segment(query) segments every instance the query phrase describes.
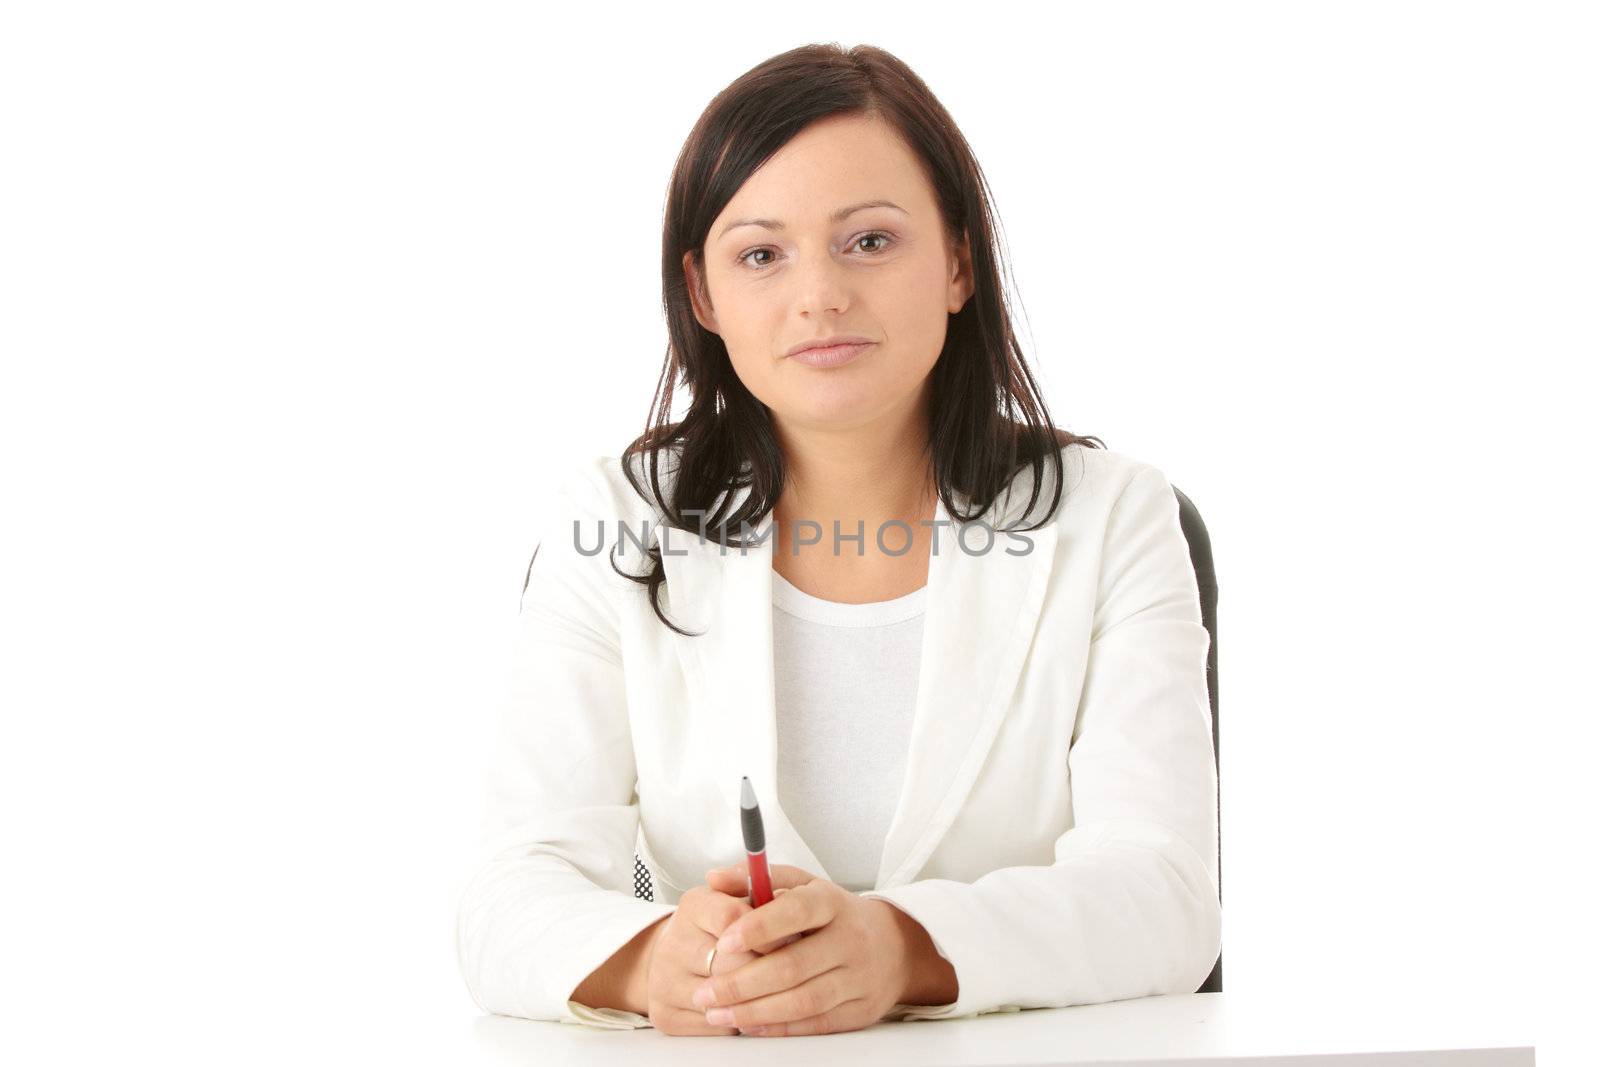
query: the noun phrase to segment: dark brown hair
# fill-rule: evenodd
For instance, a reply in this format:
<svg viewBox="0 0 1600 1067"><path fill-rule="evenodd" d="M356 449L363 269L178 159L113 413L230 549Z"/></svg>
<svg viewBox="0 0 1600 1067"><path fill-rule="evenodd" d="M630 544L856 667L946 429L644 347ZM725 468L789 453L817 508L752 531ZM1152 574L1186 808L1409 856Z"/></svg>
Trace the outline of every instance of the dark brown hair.
<svg viewBox="0 0 1600 1067"><path fill-rule="evenodd" d="M953 520L970 521L983 513L1024 467L1033 466L1034 481L1027 512L1037 503L1046 461L1054 462L1054 494L1041 526L1060 504L1062 448L1075 443L1105 447L1103 442L1055 428L1013 332L1002 286L988 186L967 141L925 83L901 60L878 47L808 44L770 58L742 75L710 101L677 157L666 200L662 253L663 299L670 341L645 430L622 455L623 471L637 493L656 502L670 526L740 548L727 531L757 524L778 503L786 466L767 408L738 379L723 341L695 319L683 267L686 252L703 273L705 241L712 223L751 174L808 125L826 117L851 114L879 117L895 128L922 163L942 213L948 248L969 240L974 292L963 308L950 317L945 344L932 371L929 446L938 492ZM665 617L658 597L665 578L659 546L650 546L651 564L645 574L618 573L647 586L653 610L669 628L692 637ZM683 419L670 422L675 382L680 380L692 399ZM660 457L670 449L678 462L669 495L661 492ZM752 490L736 514L713 514L730 502L734 488ZM957 514L950 492L959 491L978 505L971 515ZM638 456L648 469L649 495L632 468ZM701 522L686 522L685 513L704 516Z"/></svg>

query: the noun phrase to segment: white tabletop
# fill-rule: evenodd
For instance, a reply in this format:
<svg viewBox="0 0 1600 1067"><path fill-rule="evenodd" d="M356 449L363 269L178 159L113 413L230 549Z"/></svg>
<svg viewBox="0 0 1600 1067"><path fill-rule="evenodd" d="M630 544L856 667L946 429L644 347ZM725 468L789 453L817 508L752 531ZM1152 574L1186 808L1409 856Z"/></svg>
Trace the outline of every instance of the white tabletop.
<svg viewBox="0 0 1600 1067"><path fill-rule="evenodd" d="M1315 1056L1317 1067L1433 1067L1533 1067L1533 1042L1515 1027L1499 1024L1479 1006L1444 1016L1419 1013L1406 1005L1376 1000L1250 1000L1223 993L1197 993L1060 1008L989 1014L967 1019L885 1023L843 1034L795 1037L671 1037L650 1028L620 1031L486 1015L472 1023L479 1062L501 1064L611 1064L632 1062L707 1067L725 1063L748 1067L754 1054L762 1067L915 1064L927 1067L1115 1064L1119 1067L1197 1065L1206 1067L1308 1065Z"/></svg>

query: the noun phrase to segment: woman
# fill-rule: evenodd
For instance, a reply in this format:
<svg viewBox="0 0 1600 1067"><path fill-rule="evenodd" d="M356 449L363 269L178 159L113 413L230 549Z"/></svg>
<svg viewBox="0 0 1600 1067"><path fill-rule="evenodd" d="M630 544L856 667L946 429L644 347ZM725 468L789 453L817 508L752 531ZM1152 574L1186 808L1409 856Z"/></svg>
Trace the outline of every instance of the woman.
<svg viewBox="0 0 1600 1067"><path fill-rule="evenodd" d="M616 1028L654 1026L670 1034L810 1034L862 1028L882 1019L935 1018L1196 991L1220 951L1215 771L1205 674L1208 639L1172 489L1160 470L1054 428L1008 325L982 173L944 109L904 63L873 47L806 46L771 59L739 78L710 104L680 155L668 197L663 266L671 344L648 431L621 454L579 465L564 487L525 584L515 683L491 785L484 858L461 902L457 938L467 986L485 1011ZM756 911L746 901L738 810L743 775L759 796L779 897ZM658 900L633 895L634 851L651 865ZM672 384L681 377L692 399L684 419L671 423Z"/></svg>

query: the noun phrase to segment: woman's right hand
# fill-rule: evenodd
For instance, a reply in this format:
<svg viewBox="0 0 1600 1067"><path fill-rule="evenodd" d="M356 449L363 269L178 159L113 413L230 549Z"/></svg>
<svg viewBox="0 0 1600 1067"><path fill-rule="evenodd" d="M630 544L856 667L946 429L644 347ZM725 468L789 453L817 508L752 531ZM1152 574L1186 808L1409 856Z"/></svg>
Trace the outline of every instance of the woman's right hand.
<svg viewBox="0 0 1600 1067"><path fill-rule="evenodd" d="M647 978L648 1016L654 1029L673 1036L732 1036L740 1033L737 1027L708 1025L704 1010L693 1003L694 992L709 979L701 970L711 949L729 926L753 909L746 900L701 885L683 892L675 911L659 924L649 955ZM713 964L713 975L723 974L759 957L749 950L731 953L718 952Z"/></svg>

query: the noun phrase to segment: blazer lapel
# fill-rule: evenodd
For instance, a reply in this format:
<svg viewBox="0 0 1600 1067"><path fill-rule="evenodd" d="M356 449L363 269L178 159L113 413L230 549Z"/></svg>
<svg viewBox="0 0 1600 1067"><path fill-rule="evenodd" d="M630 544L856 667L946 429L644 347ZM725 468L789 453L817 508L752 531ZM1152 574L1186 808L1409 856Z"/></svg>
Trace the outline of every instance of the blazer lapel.
<svg viewBox="0 0 1600 1067"><path fill-rule="evenodd" d="M959 522L941 529L937 553L931 558L915 712L902 792L886 838L876 888L886 888L913 881L955 819L987 757L1010 702L1037 623L1054 556L1056 529L1054 523L1028 533L1032 550L1017 556L1027 545L998 530L1019 516L1026 501L1002 500L969 525L963 551ZM989 536L982 523L995 527L992 545L984 552ZM950 518L941 501L937 518ZM962 512L969 510L969 502L958 497Z"/></svg>
<svg viewBox="0 0 1600 1067"><path fill-rule="evenodd" d="M954 820L979 773L1008 708L1037 623L1054 555L1056 525L1028 532L1032 550L1015 556L1026 545L998 530L1020 517L1027 498L1026 474L968 529L963 551L957 523L938 527L937 552L931 557L914 720L901 793L887 835L875 889L912 881ZM662 551L666 577L664 609L678 625L702 636L671 635L694 704L683 717L730 826L736 826L740 776L749 775L761 807L771 862L796 865L825 878L832 878L784 812L777 796L776 718L772 636L772 540L768 537L742 554L689 531L668 530L658 521L652 534ZM756 527L758 537L771 533L771 514ZM938 501L935 520L951 520L942 500ZM983 521L997 529L989 550ZM735 493L735 508L750 490L742 488ZM971 502L957 495L962 512Z"/></svg>

